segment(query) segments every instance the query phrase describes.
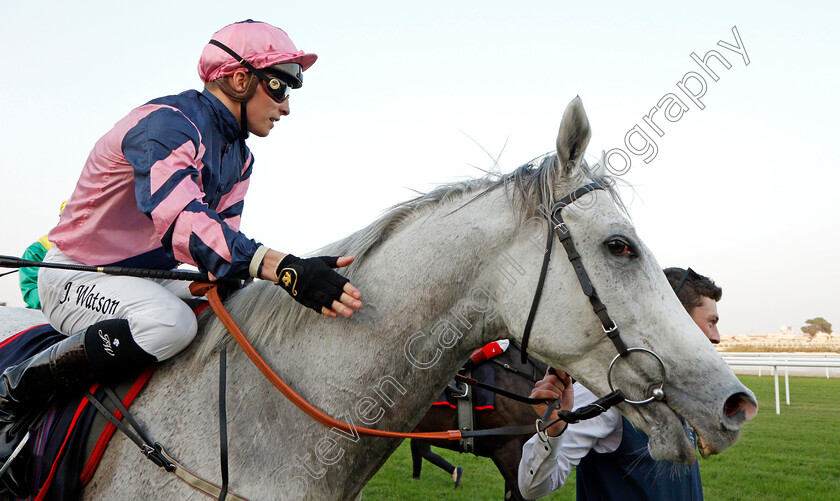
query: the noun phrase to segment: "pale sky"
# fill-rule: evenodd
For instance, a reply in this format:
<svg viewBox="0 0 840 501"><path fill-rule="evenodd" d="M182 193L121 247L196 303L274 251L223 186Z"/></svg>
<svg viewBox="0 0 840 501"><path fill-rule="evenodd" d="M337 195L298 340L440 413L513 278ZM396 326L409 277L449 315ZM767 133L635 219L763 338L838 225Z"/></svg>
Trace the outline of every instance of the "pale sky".
<svg viewBox="0 0 840 501"><path fill-rule="evenodd" d="M631 153L632 166L622 178L635 188L624 196L639 234L663 266L690 266L722 285L721 334L775 333L784 324L798 332L806 319L821 315L840 329L839 268L840 230L834 198L840 175L836 156L840 35L835 25L840 10L834 2L803 2L781 9L764 2L703 2L676 9L673 3L480 1L179 2L150 0L129 8L113 2L0 2L0 40L5 58L0 90L5 105L0 130L3 195L0 199L0 254L18 255L56 223L59 204L70 195L91 147L119 118L150 99L201 86L195 67L202 48L214 32L229 23L249 18L269 22L286 30L299 48L320 56L290 100L292 114L279 122L269 137L248 140L257 161L241 227L250 237L285 251L303 254L367 225L387 207L440 184L478 176L493 163L482 148L500 157L500 170L506 172L553 148L562 111L577 94L582 98L593 130L588 158L624 144L624 135L637 125L653 138L659 153L648 163ZM664 135L656 136L642 118L670 92L682 98L689 110L676 122L657 121ZM676 86L691 71L702 75L707 85L702 110ZM709 63L720 79L715 82L690 58L715 49L732 67ZM22 307L16 275L0 278L0 302ZM747 58L718 44L719 40L734 46L736 26Z"/></svg>

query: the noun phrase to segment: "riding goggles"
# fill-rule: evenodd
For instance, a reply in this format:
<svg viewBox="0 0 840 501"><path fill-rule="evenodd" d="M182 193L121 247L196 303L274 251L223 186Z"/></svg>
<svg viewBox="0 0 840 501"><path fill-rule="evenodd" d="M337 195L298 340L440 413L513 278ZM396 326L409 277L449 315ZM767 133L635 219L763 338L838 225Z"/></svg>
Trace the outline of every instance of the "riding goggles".
<svg viewBox="0 0 840 501"><path fill-rule="evenodd" d="M283 102L290 96L291 86L287 84L276 75L267 75L261 72L257 73L254 73L265 83L266 89L272 98L279 103Z"/></svg>
<svg viewBox="0 0 840 501"><path fill-rule="evenodd" d="M269 67L276 72L268 73L258 69L237 54L231 49L220 42L211 39L209 43L218 47L225 51L235 59L243 66L265 83L266 89L271 97L276 101L281 103L288 99L291 88L298 88L302 86L302 72L300 64L296 63L282 63Z"/></svg>

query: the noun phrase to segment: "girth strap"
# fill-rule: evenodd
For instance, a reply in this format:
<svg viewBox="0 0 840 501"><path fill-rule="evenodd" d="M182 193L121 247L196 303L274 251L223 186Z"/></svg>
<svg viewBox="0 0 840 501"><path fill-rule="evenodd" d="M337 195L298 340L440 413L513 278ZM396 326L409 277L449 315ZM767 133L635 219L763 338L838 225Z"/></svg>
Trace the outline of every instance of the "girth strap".
<svg viewBox="0 0 840 501"><path fill-rule="evenodd" d="M195 489L212 497L219 499L239 501L248 501L247 499L228 491L223 492L223 489L214 483L207 481L189 471L178 463L162 448L160 453L175 466L174 472L177 477Z"/></svg>
<svg viewBox="0 0 840 501"><path fill-rule="evenodd" d="M107 419L128 438L134 442L147 458L160 467L172 472L175 468L161 453L162 447L159 443L154 443L147 435L111 388L103 386L107 397L115 406L131 427L128 426L112 414L98 398L92 393L89 392L84 395L92 405Z"/></svg>
<svg viewBox="0 0 840 501"><path fill-rule="evenodd" d="M131 428L114 416L104 405L101 401L91 393L84 395L96 409L124 434L138 446L145 456L158 466L172 473L195 489L203 493L222 500L247 501L247 499L230 492L223 488L196 475L185 468L167 453L160 443L153 443L130 413L122 403L117 395L109 387L105 386L106 395L117 408L122 415L129 423Z"/></svg>
<svg viewBox="0 0 840 501"><path fill-rule="evenodd" d="M459 452L464 453L475 453L475 440L471 437L465 437L462 433L474 430L475 426L474 401L474 393L467 388L464 398L460 398L456 400L456 406L457 426L463 435L459 443ZM469 377L471 371L467 370L466 377Z"/></svg>

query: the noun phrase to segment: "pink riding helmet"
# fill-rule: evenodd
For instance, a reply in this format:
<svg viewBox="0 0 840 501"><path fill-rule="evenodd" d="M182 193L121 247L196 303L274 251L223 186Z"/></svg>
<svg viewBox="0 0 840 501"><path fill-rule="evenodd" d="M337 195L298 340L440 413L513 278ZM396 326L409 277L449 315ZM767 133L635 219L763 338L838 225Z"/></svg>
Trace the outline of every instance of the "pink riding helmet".
<svg viewBox="0 0 840 501"><path fill-rule="evenodd" d="M318 55L298 50L286 33L282 30L266 23L247 20L229 25L216 32L212 38L224 44L257 68L261 69L281 63L299 63L303 71L311 67ZM240 63L219 47L209 44L204 48L198 64L198 71L201 79L205 83L219 78L231 75L241 67Z"/></svg>

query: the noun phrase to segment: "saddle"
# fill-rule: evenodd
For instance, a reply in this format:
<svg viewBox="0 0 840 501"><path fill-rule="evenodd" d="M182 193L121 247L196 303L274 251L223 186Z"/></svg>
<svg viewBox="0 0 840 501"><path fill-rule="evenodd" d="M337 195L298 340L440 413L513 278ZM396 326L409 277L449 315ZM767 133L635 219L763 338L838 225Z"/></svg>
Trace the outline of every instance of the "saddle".
<svg viewBox="0 0 840 501"><path fill-rule="evenodd" d="M77 499L81 490L93 476L116 428L99 413L82 393L56 395L12 465L17 479L26 483L31 488L32 496L25 498L37 501L56 501ZM66 337L48 325L40 325L21 332L5 340L0 346L0 371L24 360ZM133 380L123 382L113 388L125 407L129 407L143 388L153 373L154 367L149 367ZM103 387L95 383L87 390L101 401L105 400ZM118 420L123 415L111 405L105 405Z"/></svg>

